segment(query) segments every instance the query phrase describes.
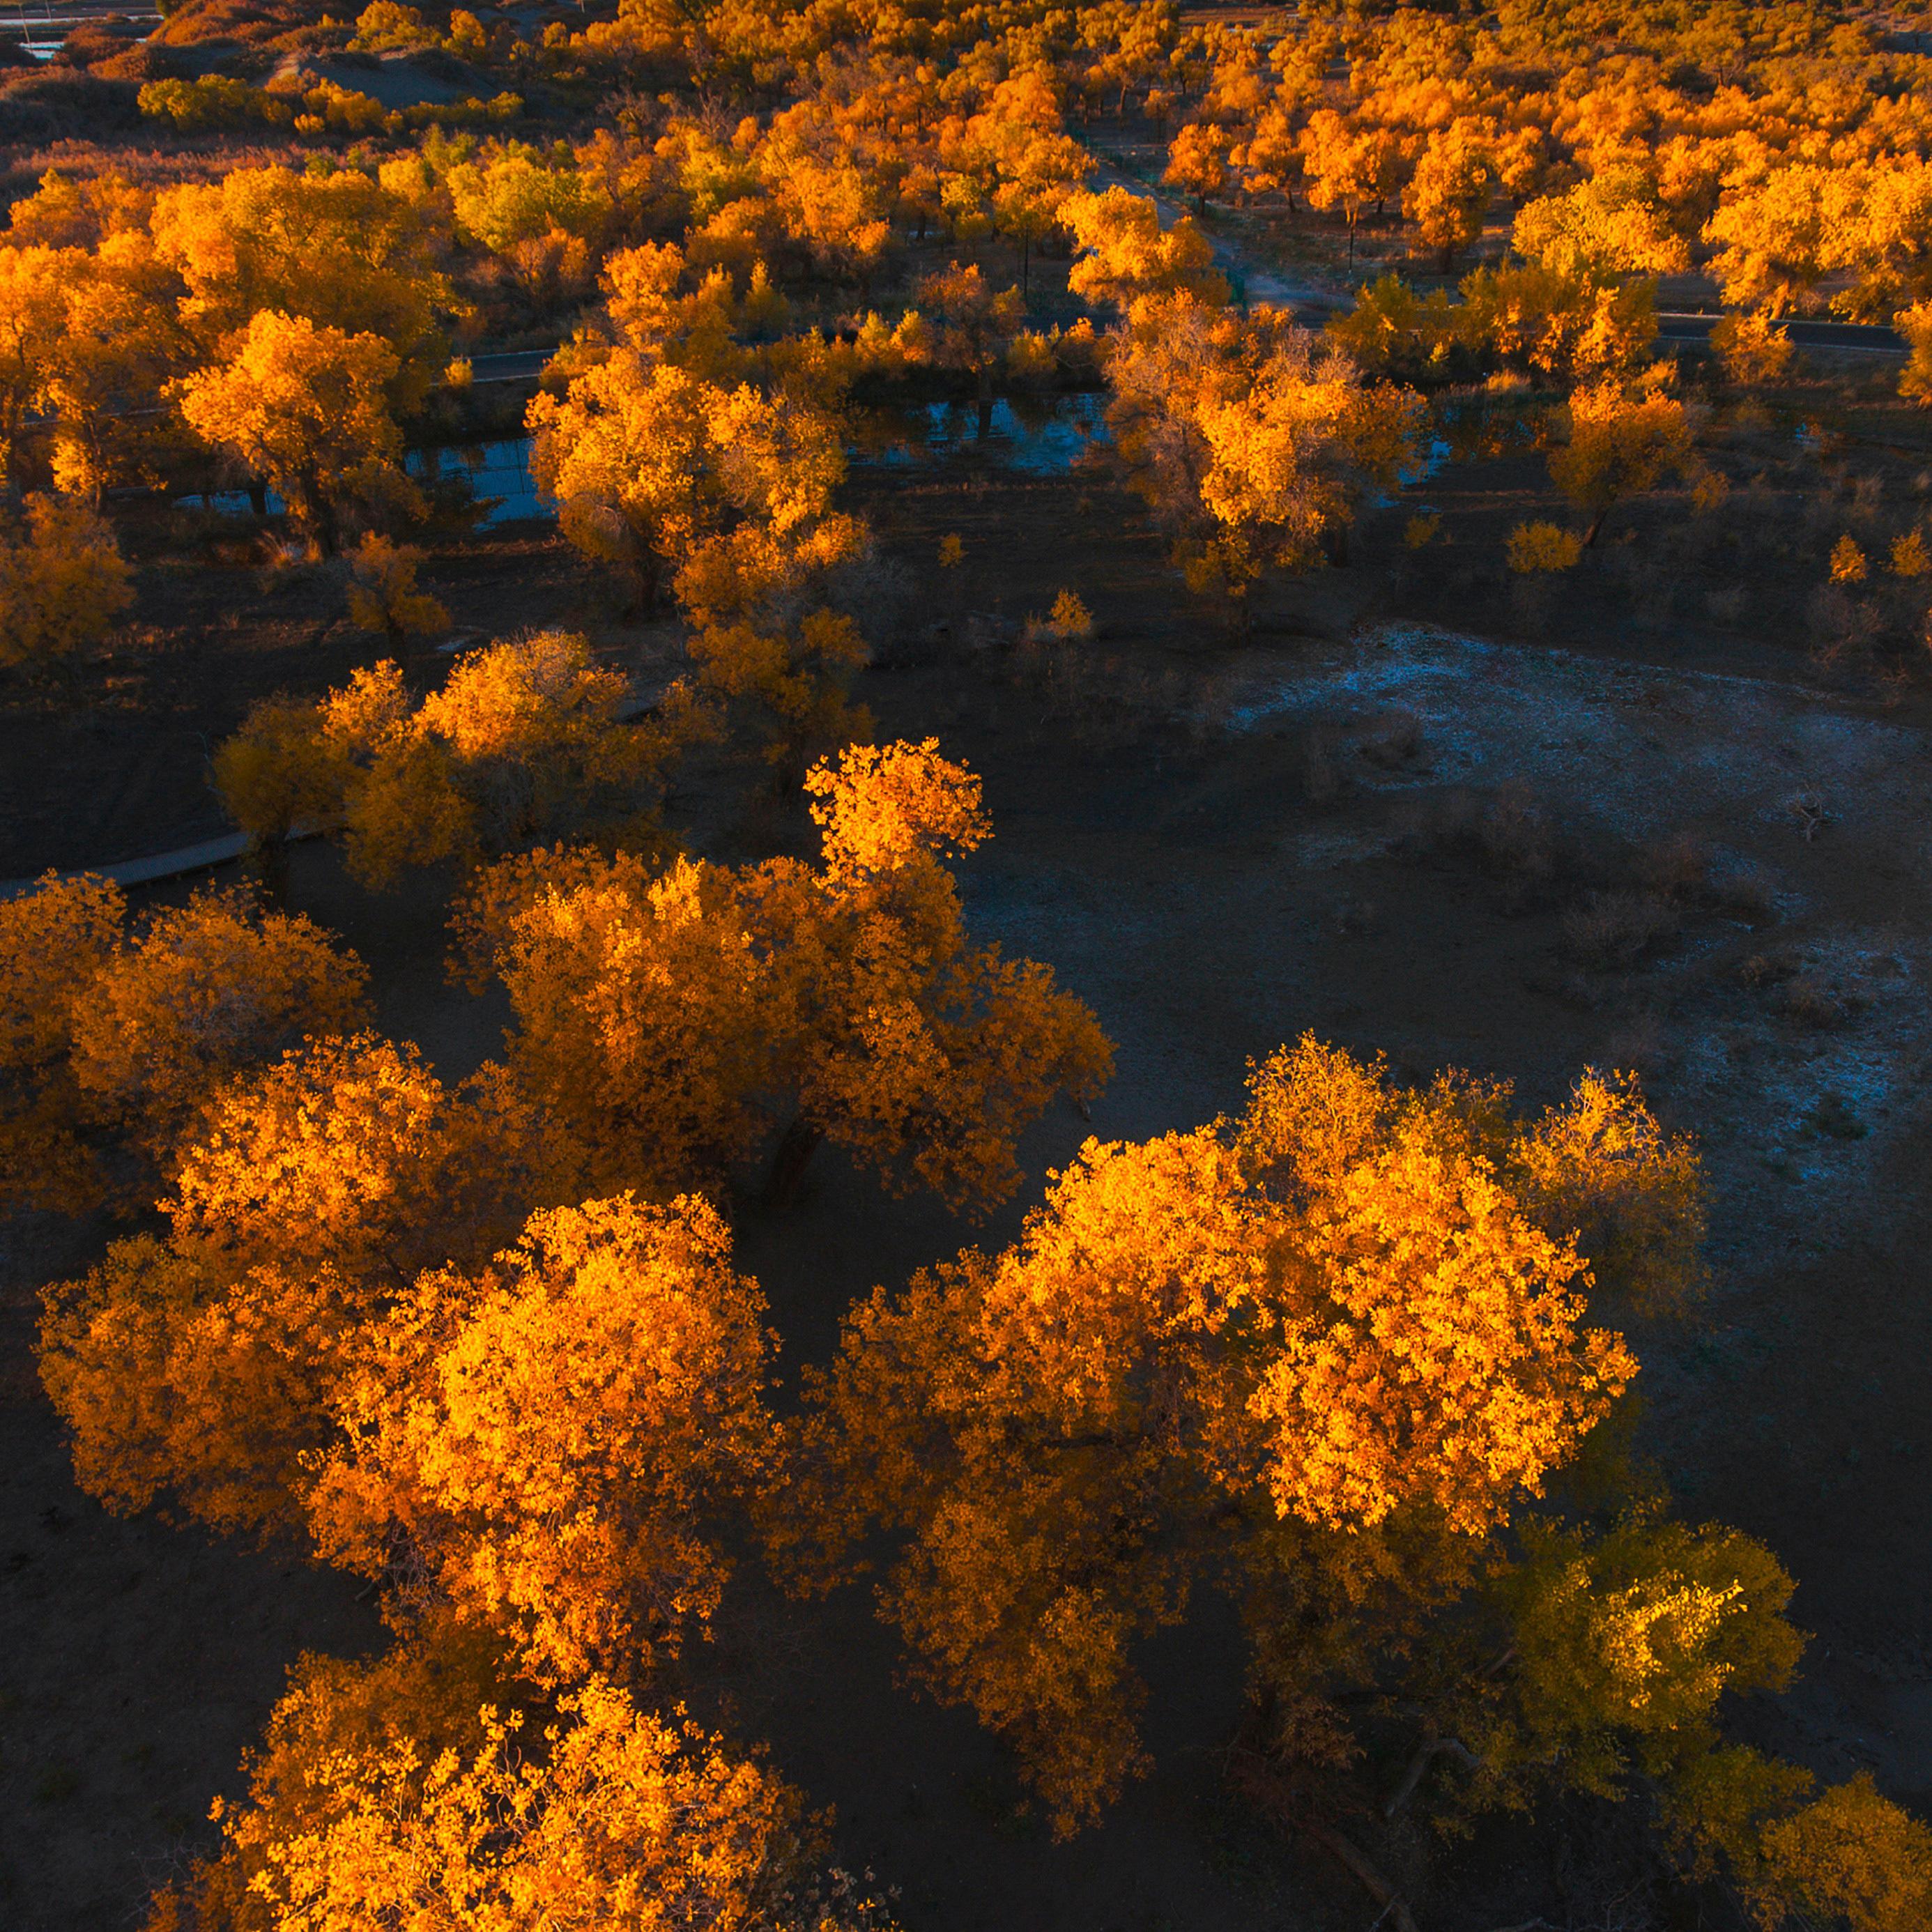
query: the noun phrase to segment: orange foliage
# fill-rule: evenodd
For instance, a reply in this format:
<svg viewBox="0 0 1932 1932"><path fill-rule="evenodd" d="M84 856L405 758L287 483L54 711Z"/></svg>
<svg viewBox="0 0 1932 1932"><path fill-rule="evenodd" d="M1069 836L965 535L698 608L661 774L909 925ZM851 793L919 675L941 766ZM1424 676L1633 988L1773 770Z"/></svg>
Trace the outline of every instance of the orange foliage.
<svg viewBox="0 0 1932 1932"><path fill-rule="evenodd" d="M166 1237L122 1240L84 1280L49 1288L40 1339L40 1376L71 1434L78 1479L112 1508L131 1511L172 1493L190 1514L222 1528L288 1527L314 1476L308 1456L334 1438L330 1406L345 1376L384 1346L388 1311L414 1271L452 1256L486 1255L517 1226L519 1199L536 1192L532 1126L489 1068L451 1095L414 1053L367 1036L312 1045L219 1092L176 1166Z"/></svg>
<svg viewBox="0 0 1932 1932"><path fill-rule="evenodd" d="M770 1452L770 1426L760 1403L768 1348L757 1285L730 1270L729 1234L713 1209L689 1196L656 1209L626 1196L533 1216L518 1244L474 1279L446 1271L423 1275L390 1319L387 1351L335 1398L349 1432L324 1469L310 1507L320 1546L334 1559L379 1577L392 1567L399 1542L421 1575L412 1589L447 1599L458 1614L509 1635L525 1669L545 1681L572 1680L594 1669L646 1669L714 1611L728 1564L710 1524L758 1480Z"/></svg>
<svg viewBox="0 0 1932 1932"><path fill-rule="evenodd" d="M945 855L972 848L986 835L976 779L926 744L853 748L807 776L825 850L822 870L781 860L735 871L682 859L654 879L637 862L538 855L484 892L470 915L471 934L494 956L518 1017L511 1064L602 1186L668 1192L745 1156L772 1126L789 1126L777 1185L782 1192L819 1139L829 1138L896 1180L909 1174L957 1203L998 1199L1018 1182L1013 1147L1021 1130L1063 1090L1084 1097L1106 1077L1111 1054L1090 1013L1055 988L1050 970L970 943Z"/></svg>
<svg viewBox="0 0 1932 1932"><path fill-rule="evenodd" d="M351 1025L362 1009L365 974L306 918L260 914L241 893L203 890L184 906L152 913L129 935L119 888L92 876L63 881L50 873L33 890L0 906L0 1142L8 1150L8 1187L15 1200L77 1208L108 1182L98 1155L114 1138L130 1142L153 1161L164 1159L217 1085L236 1070L272 1056L314 1028Z"/></svg>
<svg viewBox="0 0 1932 1932"><path fill-rule="evenodd" d="M256 707L216 755L216 777L232 815L258 841L278 840L302 820L344 819L347 863L357 876L376 886L391 886L404 872L452 860L467 868L553 837L594 831L652 847L658 840L655 813L667 768L685 745L707 728L680 686L666 693L652 719L629 721L630 686L620 674L596 666L582 637L550 631L496 644L458 657L442 687L412 704L397 664L385 660L308 709L273 700Z"/></svg>
<svg viewBox="0 0 1932 1932"><path fill-rule="evenodd" d="M653 1717L611 1683L594 1680L556 1701L548 1718L527 1719L528 1688L501 1684L487 1657L447 1637L410 1645L370 1665L305 1657L270 1718L263 1746L248 1760L248 1803L218 1808L223 1850L158 1899L147 1932L338 1932L393 1922L457 1932L512 1932L539 1924L593 1924L616 1932L668 1932L698 1924L728 1932L891 1932L884 1911L836 1876L821 1885L812 1870L821 1838L798 1796L757 1760L739 1755L676 1713Z"/></svg>
<svg viewBox="0 0 1932 1932"><path fill-rule="evenodd" d="M870 1523L881 1520L908 1538L884 1598L939 1695L966 1702L1015 1744L1062 1832L1089 1820L1144 1761L1133 1732L1132 1640L1180 1614L1196 1585L1227 1576L1262 1616L1310 1619L1322 1603L1343 1631L1292 1642L1263 1627L1256 1634L1282 1698L1306 1703L1376 1600L1418 1605L1466 1582L1484 1539L1572 1456L1636 1369L1619 1336L1583 1323L1592 1272L1568 1232L1579 1208L1615 1217L1643 1199L1668 1238L1694 1238L1696 1199L1682 1150L1658 1138L1633 1090L1586 1082L1573 1105L1524 1130L1510 1124L1503 1091L1449 1077L1418 1093L1390 1090L1376 1068L1306 1040L1256 1070L1243 1119L1136 1146L1088 1143L1012 1247L992 1257L974 1250L854 1312L836 1367L814 1379L811 1504L830 1575ZM1646 1294L1642 1268L1611 1286Z"/></svg>

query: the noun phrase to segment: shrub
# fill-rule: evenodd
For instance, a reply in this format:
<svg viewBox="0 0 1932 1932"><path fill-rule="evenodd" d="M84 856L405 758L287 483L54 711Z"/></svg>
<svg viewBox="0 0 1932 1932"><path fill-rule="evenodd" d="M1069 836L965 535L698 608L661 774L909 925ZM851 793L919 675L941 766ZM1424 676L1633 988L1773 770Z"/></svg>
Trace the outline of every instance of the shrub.
<svg viewBox="0 0 1932 1932"><path fill-rule="evenodd" d="M1568 948L1584 964L1605 968L1629 966L1676 932L1678 916L1667 899L1656 892L1610 892L1592 893L1585 904L1567 914L1563 922L1563 934Z"/></svg>
<svg viewBox="0 0 1932 1932"><path fill-rule="evenodd" d="M1790 338L1766 315L1756 312L1726 315L1714 327L1710 340L1729 380L1742 386L1777 381L1789 372L1796 352Z"/></svg>
<svg viewBox="0 0 1932 1932"><path fill-rule="evenodd" d="M100 642L133 602L128 569L108 524L84 500L63 496L32 495L26 500L24 526L0 534L0 666L36 665L70 656Z"/></svg>
<svg viewBox="0 0 1932 1932"><path fill-rule="evenodd" d="M288 125L294 118L294 110L287 100L229 76L212 74L193 80L164 80L150 82L142 87L138 98L141 113L149 118L171 120L178 132L186 134L230 131L254 124Z"/></svg>
<svg viewBox="0 0 1932 1932"><path fill-rule="evenodd" d="M1546 520L1519 524L1510 533L1508 543L1508 568L1519 575L1564 572L1574 567L1581 560L1584 542L1581 536Z"/></svg>
<svg viewBox="0 0 1932 1932"><path fill-rule="evenodd" d="M432 633L448 626L448 611L435 597L418 589L416 578L422 552L372 532L364 536L351 560L352 579L346 595L350 620L361 629L383 635L392 646L399 646L409 634Z"/></svg>
<svg viewBox="0 0 1932 1932"><path fill-rule="evenodd" d="M1832 551L1829 562L1831 580L1836 584L1865 581L1869 570L1868 559L1861 547L1849 533L1840 536Z"/></svg>

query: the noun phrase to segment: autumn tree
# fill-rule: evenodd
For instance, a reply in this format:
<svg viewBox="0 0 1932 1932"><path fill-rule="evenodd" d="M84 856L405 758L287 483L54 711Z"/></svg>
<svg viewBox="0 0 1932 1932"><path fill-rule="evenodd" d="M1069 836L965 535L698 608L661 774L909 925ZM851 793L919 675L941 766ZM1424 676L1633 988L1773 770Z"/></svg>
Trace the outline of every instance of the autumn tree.
<svg viewBox="0 0 1932 1932"><path fill-rule="evenodd" d="M668 766L701 724L680 688L668 692L654 718L632 721L628 680L596 664L582 637L547 632L489 646L458 658L440 689L413 699L397 665L386 660L306 709L274 699L257 706L216 754L215 775L232 816L259 842L284 838L299 820L341 818L349 866L370 884L390 886L405 872L450 861L466 868L551 838L596 832L654 847L658 836L655 815Z"/></svg>
<svg viewBox="0 0 1932 1932"><path fill-rule="evenodd" d="M1024 308L1018 290L995 292L985 282L977 266L952 265L946 272L926 277L916 291L922 316L929 322L928 357L938 367L963 374L974 381L979 407L981 435L990 428L994 377L1024 322Z"/></svg>
<svg viewBox="0 0 1932 1932"><path fill-rule="evenodd" d="M212 183L189 183L165 190L157 197L151 222L155 250L186 286L183 314L218 362L233 362L239 340L264 310L304 322L326 338L376 337L392 358L376 376L389 409L410 409L421 401L448 358L445 322L458 306L438 258L441 242L429 211L355 167L303 172L271 166L233 169Z"/></svg>
<svg viewBox="0 0 1932 1932"><path fill-rule="evenodd" d="M388 410L385 390L400 367L395 352L373 332L352 334L276 310L262 310L250 320L230 362L185 378L178 389L181 413L197 436L280 494L297 524L326 554L338 548L344 519L354 506L370 509L414 501L414 490L400 470L402 436Z"/></svg>
<svg viewBox="0 0 1932 1932"><path fill-rule="evenodd" d="M1370 206L1380 206L1395 189L1399 154L1396 142L1385 129L1353 124L1333 109L1322 107L1311 115L1301 136L1302 164L1310 205L1318 209L1339 208L1344 217L1348 236L1348 265L1352 270L1356 229L1360 216Z"/></svg>
<svg viewBox="0 0 1932 1932"><path fill-rule="evenodd" d="M1414 224L1424 244L1438 252L1444 274L1450 272L1456 254L1480 238L1484 221L1498 184L1494 161L1458 126L1430 138L1420 156L1402 194L1402 212Z"/></svg>
<svg viewBox="0 0 1932 1932"><path fill-rule="evenodd" d="M401 1339L397 1316L420 1270L481 1263L517 1232L526 1204L572 1184L548 1166L537 1122L493 1066L450 1090L413 1049L364 1034L309 1042L272 1066L237 1077L210 1096L194 1138L175 1152L161 1207L166 1232L121 1239L86 1277L48 1288L40 1336L41 1380L71 1435L77 1479L112 1510L132 1513L164 1498L212 1527L258 1532L304 1528L316 1456L339 1439L339 1403L357 1371L388 1360Z"/></svg>
<svg viewBox="0 0 1932 1932"><path fill-rule="evenodd" d="M788 622L781 620L710 624L691 633L686 645L704 688L752 714L753 728L776 782L794 788L813 759L871 736L870 711L850 703L850 690L853 676L871 660L870 648L852 617L823 607Z"/></svg>
<svg viewBox="0 0 1932 1932"><path fill-rule="evenodd" d="M178 283L142 228L119 224L127 216L112 215L92 254L78 248L61 251L59 327L39 368L34 405L44 426L48 464L58 490L94 500L110 482L151 480L180 460L184 440L172 412L155 408L175 377L193 362L197 346L193 331L180 316Z"/></svg>
<svg viewBox="0 0 1932 1932"><path fill-rule="evenodd" d="M422 1274L389 1321L396 1340L334 1396L346 1427L309 1503L320 1548L329 1558L378 1578L392 1572L404 1549L412 1595L506 1636L524 1670L545 1682L572 1682L596 1669L644 1673L709 1622L729 1568L718 1529L761 1480L773 1443L761 1396L771 1347L757 1285L731 1270L729 1232L710 1206L688 1196L656 1208L626 1196L533 1216L516 1244L474 1277L446 1270Z"/></svg>
<svg viewBox="0 0 1932 1932"><path fill-rule="evenodd" d="M134 601L130 574L110 524L85 500L68 496L30 495L25 501L22 514L14 529L0 528L0 667L50 668L100 643Z"/></svg>
<svg viewBox="0 0 1932 1932"><path fill-rule="evenodd" d="M987 834L976 778L926 743L851 748L807 775L823 849L817 868L784 860L734 870L684 859L656 874L634 859L542 854L482 880L469 914L471 952L501 974L517 1018L510 1064L602 1189L634 1186L664 1192L726 1171L777 1132L773 1190L788 1193L817 1145L828 1138L896 1187L925 1185L958 1205L998 1201L1018 1184L1017 1137L1061 1091L1083 1099L1106 1078L1111 1051L1088 1010L1056 987L1051 970L970 940L947 858L976 847Z"/></svg>
<svg viewBox="0 0 1932 1932"><path fill-rule="evenodd" d="M263 1744L246 1760L247 1802L220 1808L222 1848L159 1896L146 1932L286 1932L285 1928L401 1922L450 1928L592 1923L616 1932L658 1932L683 1924L785 1932L891 1932L884 1907L836 1875L822 1875L823 1832L798 1795L757 1758L741 1754L676 1713L656 1716L608 1680L592 1680L552 1700L506 1672L479 1647L431 1634L366 1664L304 1655L269 1719Z"/></svg>
<svg viewBox="0 0 1932 1932"><path fill-rule="evenodd" d="M1568 499L1592 516L1584 540L1586 548L1593 545L1610 512L1622 502L1655 488L1666 475L1676 474L1699 481L1704 472L1695 452L1693 425L1683 404L1654 386L1644 386L1633 392L1614 381L1575 391L1568 405L1568 439L1550 458L1550 476Z"/></svg>
<svg viewBox="0 0 1932 1932"><path fill-rule="evenodd" d="M1774 382L1790 371L1796 353L1789 336L1771 317L1758 312L1725 315L1713 328L1710 341L1728 379L1740 386L1753 386Z"/></svg>
<svg viewBox="0 0 1932 1932"><path fill-rule="evenodd" d="M1932 403L1932 302L1926 302L1903 311L1895 319L1895 326L1907 345L1907 365L1900 380L1900 393L1909 400L1922 404Z"/></svg>
<svg viewBox="0 0 1932 1932"><path fill-rule="evenodd" d="M395 649L410 635L436 632L448 625L448 612L436 597L417 588L416 573L422 560L422 552L371 532L365 533L351 558L347 602L350 618L360 628L382 635Z"/></svg>
<svg viewBox="0 0 1932 1932"><path fill-rule="evenodd" d="M563 532L583 553L620 571L646 608L682 571L713 582L725 570L746 578L756 592L850 555L860 539L855 525L832 511L832 494L845 472L838 424L814 404L784 393L767 398L748 386L724 390L626 347L572 377L562 398L541 392L530 406L533 471L541 487L559 500Z"/></svg>
<svg viewBox="0 0 1932 1932"><path fill-rule="evenodd" d="M1262 307L1244 317L1210 310L1184 295L1138 302L1108 359L1109 419L1131 482L1172 536L1174 557L1193 590L1220 594L1239 611L1252 585L1270 571L1309 568L1346 529L1369 488L1391 486L1408 456L1420 418L1420 400L1406 390L1366 386L1346 355L1294 325L1286 311Z"/></svg>
<svg viewBox="0 0 1932 1932"><path fill-rule="evenodd" d="M1070 291L1090 303L1112 304L1125 310L1138 297L1184 292L1214 308L1228 301L1228 284L1214 267L1211 244L1192 220L1184 218L1163 231L1154 200L1117 186L1098 196L1083 192L1068 200L1061 217L1074 238L1078 253L1068 277Z"/></svg>
<svg viewBox="0 0 1932 1932"><path fill-rule="evenodd" d="M80 248L37 246L0 248L0 469L16 488L24 478L26 430L61 350L66 325L65 290L70 278L86 273L86 252Z"/></svg>
<svg viewBox="0 0 1932 1932"><path fill-rule="evenodd" d="M1406 1092L1343 1054L1306 1039L1256 1069L1244 1117L1138 1145L1087 1144L1010 1248L992 1256L974 1250L854 1310L835 1366L812 1378L806 1446L814 1486L790 1540L823 1537L826 1574L844 1574L859 1538L884 1523L902 1540L881 1598L938 1696L966 1703L1014 1747L1061 1834L1089 1820L1147 1761L1136 1732L1136 1643L1183 1616L1197 1590L1222 1586L1246 1606L1271 1749L1296 1732L1310 1752L1342 1762L1352 1748L1336 1691L1372 1678L1380 1657L1469 1587L1496 1532L1574 1456L1636 1370L1622 1337L1587 1322L1586 1299L1646 1298L1641 1276L1592 1268L1570 1232L1589 1214L1659 1228L1668 1252L1693 1248L1702 1222L1695 1166L1657 1132L1635 1090L1593 1082L1537 1121L1513 1120L1504 1090L1450 1076Z"/></svg>
<svg viewBox="0 0 1932 1932"><path fill-rule="evenodd" d="M1652 176L1639 168L1605 169L1565 193L1530 200L1518 212L1512 226L1511 245L1523 259L1568 280L1596 286L1609 286L1624 275L1680 273L1690 263L1688 244L1673 226Z"/></svg>
<svg viewBox="0 0 1932 1932"><path fill-rule="evenodd" d="M1169 147L1168 162L1162 182L1194 196L1197 213L1204 213L1208 201L1224 194L1231 180L1231 155L1234 139L1228 128L1213 121L1193 121L1178 130Z"/></svg>
<svg viewBox="0 0 1932 1932"><path fill-rule="evenodd" d="M48 874L32 891L0 904L0 958L5 958L5 1129L15 1157L8 1178L27 1199L84 1198L111 1178L100 1158L124 1145L152 1161L164 1160L218 1086L236 1071L276 1054L309 1030L349 1026L362 1012L366 977L361 964L304 916L260 913L241 892L202 890L184 905L158 909L130 927L118 887L92 875L65 880Z"/></svg>

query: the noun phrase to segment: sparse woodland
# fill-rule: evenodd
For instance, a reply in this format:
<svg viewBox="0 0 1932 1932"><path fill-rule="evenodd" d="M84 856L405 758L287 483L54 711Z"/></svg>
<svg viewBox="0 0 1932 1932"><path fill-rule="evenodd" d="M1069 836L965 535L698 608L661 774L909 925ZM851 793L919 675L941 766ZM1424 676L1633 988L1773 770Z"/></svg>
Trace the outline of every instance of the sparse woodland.
<svg viewBox="0 0 1932 1932"><path fill-rule="evenodd" d="M11 216L0 236L0 695L55 718L134 656L192 578L320 614L278 675L223 692L184 779L246 836L245 862L216 882L154 893L69 866L0 898L0 1208L79 1260L35 1282L33 1399L55 1414L80 1490L118 1517L147 1516L344 1574L380 1614L380 1644L355 1657L304 1653L214 1819L144 1888L148 1932L920 1932L920 1874L848 1870L824 1795L695 1661L756 1594L814 1603L845 1593L891 1631L905 1696L965 1712L996 1742L1044 1857L1105 1821L1156 1768L1161 1645L1201 1628L1226 1636L1216 1754L1190 1767L1336 1888L1268 1900L1255 1923L1484 1929L1443 1876L1504 1826L1621 1860L1621 1917L1575 1905L1564 1931L1918 1932L1932 1922L1925 1796L1768 1748L1762 1714L1797 1680L1808 1641L1772 1543L1675 1498L1647 1442L1646 1354L1694 1346L1725 1213L1700 1138L1634 1071L1570 1054L1567 1093L1528 1099L1450 1048L1420 1066L1289 1015L1247 1040L1245 1100L1135 1135L1088 1133L1119 1060L1095 1006L1054 962L1014 948L972 881L1004 822L952 716L874 715L914 634L966 658L988 648L950 590L968 555L956 532L907 565L888 490L857 484L879 411L958 404L977 435L1058 399L1095 398L1078 513L1131 514L1186 622L1230 653L1266 646L1287 601L1363 566L1428 608L1433 568L1493 586L1511 628L1546 638L1556 604L1724 550L1744 599L1759 545L1802 575L1814 670L1864 701L1907 707L1932 673L1932 550L1916 507L1892 488L1810 472L1796 529L1759 447L1844 436L1793 326L1830 319L1888 332L1847 384L1895 426L1932 404L1932 16L1807 1L1232 10L722 0L444 11L378 0L339 22L302 0L183 0L142 38L118 16L75 28L51 64L0 68ZM1514 896L1510 910L1559 905L1572 974L1634 973L1686 923L1768 920L1769 889L1654 854L1641 891L1601 880L1560 903L1541 808L1514 793L1428 834ZM740 1253L747 1219L781 1231L829 1162L880 1199L930 1201L953 1258L877 1282L814 1359ZM1010 626L1007 705L1082 741L1142 731L1162 701L1102 652L1076 521L1050 614ZM488 507L423 452L520 436L568 599L537 620L458 627ZM325 850L498 1044L460 1068L389 1027L388 952L366 962L292 885L292 854ZM1457 466L1516 463L1489 522L1456 521ZM1421 728L1397 718L1360 746L1370 764L1408 769ZM1038 1135L1070 1114L1073 1150L1042 1173ZM1686 353L1671 315L1694 302L1714 325ZM1312 736L1306 796L1342 789Z"/></svg>

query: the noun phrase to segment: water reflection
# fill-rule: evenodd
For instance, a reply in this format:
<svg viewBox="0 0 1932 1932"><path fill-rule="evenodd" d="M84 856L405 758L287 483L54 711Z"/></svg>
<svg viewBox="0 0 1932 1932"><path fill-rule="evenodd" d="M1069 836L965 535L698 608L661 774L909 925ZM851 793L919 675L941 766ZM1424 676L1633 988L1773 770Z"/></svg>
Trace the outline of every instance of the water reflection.
<svg viewBox="0 0 1932 1932"><path fill-rule="evenodd" d="M855 463L896 467L938 462L961 452L1027 474L1052 474L1069 471L1090 450L1110 441L1103 418L1106 398L1094 393L1040 398L1002 399L993 403L982 434L980 409L974 404L939 402L922 406L855 409L850 452ZM481 526L554 518L556 502L538 488L530 471L531 439L519 437L412 449L405 458L408 473L436 496L453 486L476 510L475 520ZM182 508L238 517L250 516L258 507L247 491L184 494L175 500ZM267 514L279 514L285 506L274 491L264 496Z"/></svg>

